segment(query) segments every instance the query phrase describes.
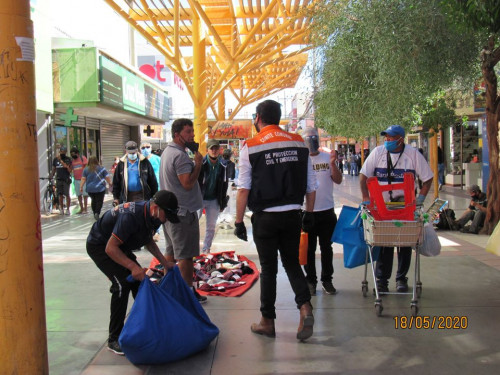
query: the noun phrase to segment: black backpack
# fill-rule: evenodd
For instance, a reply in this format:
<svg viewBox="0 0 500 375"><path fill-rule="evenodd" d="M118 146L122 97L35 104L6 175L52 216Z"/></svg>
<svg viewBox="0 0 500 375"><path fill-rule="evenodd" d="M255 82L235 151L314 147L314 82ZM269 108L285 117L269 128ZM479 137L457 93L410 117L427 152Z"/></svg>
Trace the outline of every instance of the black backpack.
<svg viewBox="0 0 500 375"><path fill-rule="evenodd" d="M453 209L446 209L439 213L439 220L436 226L439 229L443 229L448 230L452 229L451 225L455 219L455 213Z"/></svg>

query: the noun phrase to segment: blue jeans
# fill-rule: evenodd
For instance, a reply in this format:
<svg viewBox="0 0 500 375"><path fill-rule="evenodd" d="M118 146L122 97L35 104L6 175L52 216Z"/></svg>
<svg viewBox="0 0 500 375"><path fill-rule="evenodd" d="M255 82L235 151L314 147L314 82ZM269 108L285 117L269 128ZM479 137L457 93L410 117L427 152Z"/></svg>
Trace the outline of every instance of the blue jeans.
<svg viewBox="0 0 500 375"><path fill-rule="evenodd" d="M261 268L260 287L261 313L263 317L270 319L276 319L275 309L278 265L278 250L284 268L295 296L295 302L298 309L305 303L310 301L311 297L306 280L299 262L299 249L301 226L301 219L299 210L293 210L282 212L257 212L252 215L253 238L257 248Z"/></svg>
<svg viewBox="0 0 500 375"><path fill-rule="evenodd" d="M438 163L438 180L440 185L444 185L444 177L445 167L444 163L440 163L439 165Z"/></svg>
<svg viewBox="0 0 500 375"><path fill-rule="evenodd" d="M202 249L203 252L210 250L214 238L217 219L220 211L220 207L216 199L212 200L203 200L203 208L205 209L206 221L206 228L205 237Z"/></svg>

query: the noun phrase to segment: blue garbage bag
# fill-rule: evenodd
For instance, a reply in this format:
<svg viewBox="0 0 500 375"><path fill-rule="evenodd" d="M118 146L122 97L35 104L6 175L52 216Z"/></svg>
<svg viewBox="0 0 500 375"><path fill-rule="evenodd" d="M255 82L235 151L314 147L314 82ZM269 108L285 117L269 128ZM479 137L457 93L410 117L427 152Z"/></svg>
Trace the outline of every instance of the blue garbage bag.
<svg viewBox="0 0 500 375"><path fill-rule="evenodd" d="M219 333L219 329L213 324L195 297L192 291L183 280L178 267L174 267L162 280L158 286L146 278L142 281L133 306L119 338L119 343L126 357L134 364L160 364L179 360L205 349Z"/></svg>
<svg viewBox="0 0 500 375"><path fill-rule="evenodd" d="M339 216L331 241L343 245L344 259L344 266L347 268L354 268L365 264L367 246L364 239L363 224L361 217L361 208L359 208L344 205ZM375 246L372 251L372 255L374 262L378 259L380 248Z"/></svg>
<svg viewBox="0 0 500 375"><path fill-rule="evenodd" d="M336 243L343 244L345 236L344 231L345 228L356 228L362 226L362 220L360 216L360 208L353 207L344 205L342 209L338 219L332 236L331 241Z"/></svg>
<svg viewBox="0 0 500 375"><path fill-rule="evenodd" d="M364 237L363 226L352 228L344 228L343 232L344 234L343 250L344 256L344 264L345 268L354 268L365 264L367 247ZM372 257L375 262L377 260L380 252L380 247L372 247ZM368 263L370 263L370 259L368 256Z"/></svg>

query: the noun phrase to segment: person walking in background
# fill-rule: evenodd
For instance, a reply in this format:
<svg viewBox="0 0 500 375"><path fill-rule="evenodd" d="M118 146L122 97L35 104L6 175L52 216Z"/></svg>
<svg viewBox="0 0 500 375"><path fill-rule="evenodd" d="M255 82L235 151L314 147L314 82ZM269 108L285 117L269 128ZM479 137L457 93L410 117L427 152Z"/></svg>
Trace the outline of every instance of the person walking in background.
<svg viewBox="0 0 500 375"><path fill-rule="evenodd" d="M227 196L228 182L226 166L219 154L220 146L219 141L210 138L207 142L207 154L203 159L202 165L198 180L203 198L203 207L206 217L206 230L202 250L203 253L210 253L210 251L215 233L216 222L220 212L224 210L227 205L229 197Z"/></svg>
<svg viewBox="0 0 500 375"><path fill-rule="evenodd" d="M110 171L111 179L113 180L115 172L116 169L120 161L120 157L119 156L115 156L114 161L110 169ZM111 184L109 188L109 191L112 195L113 189L113 185Z"/></svg>
<svg viewBox="0 0 500 375"><path fill-rule="evenodd" d="M440 146L439 145L437 150L438 168L438 174L439 190L442 190L442 186L444 185L445 181L445 170L444 157L443 152Z"/></svg>
<svg viewBox="0 0 500 375"><path fill-rule="evenodd" d="M87 191L91 199L91 207L94 218L98 220L102 209L106 188L106 182L110 185L112 185L111 177L107 170L104 167L100 166L96 156L90 156L87 167L84 169L80 186L81 192L86 183Z"/></svg>
<svg viewBox="0 0 500 375"><path fill-rule="evenodd" d="M184 118L179 118L172 123L171 132L173 139L167 146L161 155L160 180L160 188L171 191L177 196L179 207L178 214L180 223L173 225L168 222L163 226L167 243L165 255L169 261L177 260L182 277L189 287L193 287L193 292L200 303L206 302L207 298L197 293L193 285L194 263L192 259L200 254L200 236L198 212L203 206L201 191L198 179L202 165L203 157L198 150L199 144L194 141L194 126L191 120ZM189 157L186 148L194 154L193 162Z"/></svg>
<svg viewBox="0 0 500 375"><path fill-rule="evenodd" d="M266 100L257 105L254 124L258 134L244 143L240 153L239 165L240 171L236 207L235 234L238 238L247 241L247 233L243 219L246 206L253 212L252 219L253 237L256 245L262 271L260 279L261 321L251 325L251 332L275 338L275 331L278 260L278 252L294 293L296 306L299 311L299 324L296 336L298 340L305 340L312 336L314 320L309 289L298 259L301 228L308 233L314 226L313 211L317 186L316 176L313 170L308 149L299 135L286 132L279 127L281 112L280 104L272 100ZM301 208L305 197L305 211L301 220Z"/></svg>
<svg viewBox="0 0 500 375"><path fill-rule="evenodd" d="M368 177L375 176L381 184L403 183L404 173L412 173L415 177L415 184L418 177L424 182L416 200L417 205L422 205L431 186L433 178L433 173L423 155L416 149L406 144L404 140L405 134L404 128L398 125L392 125L380 133L386 139L383 146L376 147L367 158L360 172L360 186L363 202L370 202L367 184ZM380 254L376 266L377 287L379 292L387 293L389 280L391 278L394 254L394 246L381 248ZM396 275L396 292L408 292L407 274L410 267L412 251L411 247L399 247L398 252L398 267ZM391 191L383 193L385 201L398 202L404 200L404 196L398 191Z"/></svg>
<svg viewBox="0 0 500 375"><path fill-rule="evenodd" d="M70 206L71 202L70 191L71 180L72 162L70 158L66 154L67 150L66 146L62 145L59 151L59 155L53 160L51 173L49 175L49 179L52 179L55 175L56 179L56 192L59 199L59 206L60 214L63 215L65 214L70 215ZM64 197L66 197L66 211L64 211Z"/></svg>
<svg viewBox="0 0 500 375"><path fill-rule="evenodd" d="M232 152L229 148L225 148L223 152L223 159L226 165L227 177L229 181L234 181L234 180L236 176L235 174L236 170L235 163L231 160Z"/></svg>
<svg viewBox="0 0 500 375"><path fill-rule="evenodd" d="M156 177L158 186L160 185L159 180L160 166L161 158L152 152L152 147L150 143L148 142L142 142L141 145L141 152L143 156L147 159L148 159L152 166ZM159 231L160 229L159 228L157 232L154 236L153 239L157 242L159 241L160 235Z"/></svg>
<svg viewBox="0 0 500 375"><path fill-rule="evenodd" d="M313 213L314 217L314 225L308 234L308 246L307 263L304 268L309 289L312 296L316 296L317 275L315 261L315 253L318 240L319 240L321 255L321 282L323 291L327 294L332 295L337 292L332 282L334 270L333 265L333 252L331 242L331 238L337 222L337 217L334 210L334 201L333 192L334 184L340 184L342 181L342 173L337 166L336 162L337 158L337 153L334 149L329 154L319 150L319 137L318 130L313 127L307 127L302 134L305 142L309 150L309 154L312 161L312 166L319 184L316 195Z"/></svg>
<svg viewBox="0 0 500 375"><path fill-rule="evenodd" d="M143 155L138 153L137 143L133 141L128 141L125 145L126 154L121 158L113 177L113 196L114 198L113 205L117 205L121 203L145 200L149 200L158 190L158 183L152 165Z"/></svg>
<svg viewBox="0 0 500 375"><path fill-rule="evenodd" d="M75 146L70 149L70 155L72 159L72 169L74 182L75 192L78 198L80 210L77 214L82 214L87 213L88 195L86 189L85 184L81 184L81 180L84 168L87 164L87 159L85 156L81 156L78 148Z"/></svg>

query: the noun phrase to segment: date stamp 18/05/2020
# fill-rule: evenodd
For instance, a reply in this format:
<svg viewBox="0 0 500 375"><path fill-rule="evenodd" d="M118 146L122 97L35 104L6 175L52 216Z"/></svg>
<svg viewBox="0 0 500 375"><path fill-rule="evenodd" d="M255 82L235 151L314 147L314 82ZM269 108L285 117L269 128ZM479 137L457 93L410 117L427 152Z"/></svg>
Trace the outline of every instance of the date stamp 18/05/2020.
<svg viewBox="0 0 500 375"><path fill-rule="evenodd" d="M443 316L394 316L394 329L421 329L428 330L432 329L445 330L463 330L468 328L468 320L467 316Z"/></svg>

